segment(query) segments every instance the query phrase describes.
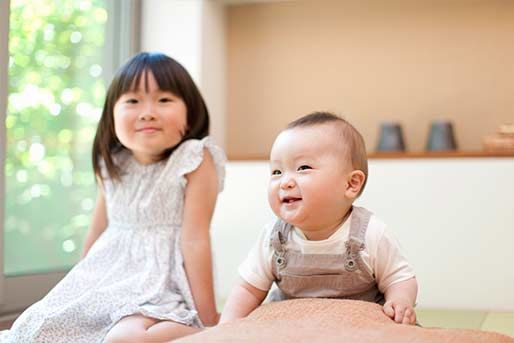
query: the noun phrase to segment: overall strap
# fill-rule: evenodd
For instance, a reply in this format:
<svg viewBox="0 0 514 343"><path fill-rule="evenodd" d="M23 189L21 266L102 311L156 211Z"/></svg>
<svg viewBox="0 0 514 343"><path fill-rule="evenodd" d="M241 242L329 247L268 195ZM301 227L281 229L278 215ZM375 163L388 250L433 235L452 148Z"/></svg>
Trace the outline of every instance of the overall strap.
<svg viewBox="0 0 514 343"><path fill-rule="evenodd" d="M366 209L361 207L353 206L352 210L348 241L345 244L346 249L345 260L345 269L351 272L357 270L358 266L357 259L358 253L365 248L365 235L372 213Z"/></svg>
<svg viewBox="0 0 514 343"><path fill-rule="evenodd" d="M353 206L352 211L350 227L349 235L349 239L352 253L362 250L364 247L365 237L367 229L372 213L368 210L362 207Z"/></svg>
<svg viewBox="0 0 514 343"><path fill-rule="evenodd" d="M276 253L283 254L285 250L284 246L287 241L289 232L293 226L285 222L280 219L277 219L272 230L271 235L271 245Z"/></svg>

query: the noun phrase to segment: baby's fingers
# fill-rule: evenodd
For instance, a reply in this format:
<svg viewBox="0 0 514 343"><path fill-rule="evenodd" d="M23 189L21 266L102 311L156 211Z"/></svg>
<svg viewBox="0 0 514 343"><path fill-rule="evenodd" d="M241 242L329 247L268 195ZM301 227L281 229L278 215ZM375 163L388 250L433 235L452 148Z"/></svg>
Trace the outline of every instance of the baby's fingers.
<svg viewBox="0 0 514 343"><path fill-rule="evenodd" d="M407 308L405 311L404 316L402 322L402 324L408 324L410 325L415 324L416 320L416 316L414 310L410 308Z"/></svg>
<svg viewBox="0 0 514 343"><path fill-rule="evenodd" d="M386 315L392 319L394 319L395 311L394 311L392 302L386 302L383 307L383 310Z"/></svg>
<svg viewBox="0 0 514 343"><path fill-rule="evenodd" d="M406 308L404 306L396 304L394 307L395 312L395 316L394 318L395 322L400 323L402 323L403 322Z"/></svg>

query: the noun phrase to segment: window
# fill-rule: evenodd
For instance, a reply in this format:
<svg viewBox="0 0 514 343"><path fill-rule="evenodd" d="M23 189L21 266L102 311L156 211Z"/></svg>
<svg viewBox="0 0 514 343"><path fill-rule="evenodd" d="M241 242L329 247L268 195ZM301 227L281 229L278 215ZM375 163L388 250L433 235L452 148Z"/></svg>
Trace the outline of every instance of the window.
<svg viewBox="0 0 514 343"><path fill-rule="evenodd" d="M1 13L8 13L8 21L2 18L0 31L7 40L8 53L2 56L0 68L7 70L8 78L0 78L0 96L4 99L7 112L1 119L5 122L5 130L2 134L4 183L2 232L3 242L3 281L0 285L6 304L0 310L4 312L26 306L21 298L11 297L10 285L20 293L17 285L36 278L45 278L41 283L50 288L79 258L95 197L95 183L91 165L91 148L97 122L101 114L106 88L114 70L131 54L136 51L136 22L127 19L137 16L138 8L136 1L108 0L39 0L12 0L2 3Z"/></svg>

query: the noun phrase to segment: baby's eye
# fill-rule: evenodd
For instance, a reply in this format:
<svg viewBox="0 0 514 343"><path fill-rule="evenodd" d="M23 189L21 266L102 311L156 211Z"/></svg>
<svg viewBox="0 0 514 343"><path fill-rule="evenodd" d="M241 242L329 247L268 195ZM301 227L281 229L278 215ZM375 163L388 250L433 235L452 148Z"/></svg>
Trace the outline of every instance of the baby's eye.
<svg viewBox="0 0 514 343"><path fill-rule="evenodd" d="M306 165L300 165L302 166L298 167L298 171L299 171L305 170L312 169L310 166Z"/></svg>
<svg viewBox="0 0 514 343"><path fill-rule="evenodd" d="M272 175L281 175L281 171L279 170L273 170L272 173Z"/></svg>

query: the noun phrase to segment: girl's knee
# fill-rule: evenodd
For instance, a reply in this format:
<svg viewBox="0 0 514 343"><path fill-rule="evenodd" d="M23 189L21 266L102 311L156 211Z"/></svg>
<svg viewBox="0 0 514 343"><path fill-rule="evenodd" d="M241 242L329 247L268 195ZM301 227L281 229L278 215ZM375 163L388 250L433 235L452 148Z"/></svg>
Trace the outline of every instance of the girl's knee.
<svg viewBox="0 0 514 343"><path fill-rule="evenodd" d="M137 334L131 333L122 332L118 330L111 330L105 337L103 342L106 343L139 343L144 341L144 338Z"/></svg>
<svg viewBox="0 0 514 343"><path fill-rule="evenodd" d="M157 320L149 318L139 315L132 315L123 318L112 327L104 339L104 342L109 343L140 343L146 341L147 328L156 322Z"/></svg>

